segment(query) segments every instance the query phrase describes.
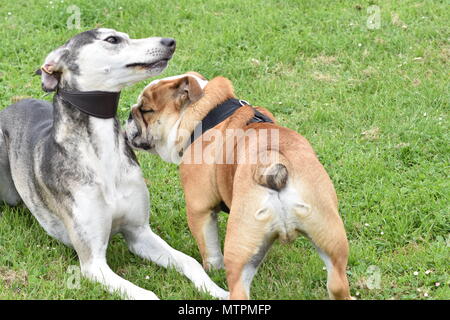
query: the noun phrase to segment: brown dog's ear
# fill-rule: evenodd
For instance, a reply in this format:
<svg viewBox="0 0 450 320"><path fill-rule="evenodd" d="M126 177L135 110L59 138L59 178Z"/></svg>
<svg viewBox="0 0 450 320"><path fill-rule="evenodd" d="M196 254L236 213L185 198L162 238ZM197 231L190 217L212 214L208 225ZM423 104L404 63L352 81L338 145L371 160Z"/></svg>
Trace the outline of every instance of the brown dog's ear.
<svg viewBox="0 0 450 320"><path fill-rule="evenodd" d="M188 74L196 76L201 79L203 80L207 80L203 75L195 71L190 71L185 73L188 75L190 75Z"/></svg>
<svg viewBox="0 0 450 320"><path fill-rule="evenodd" d="M189 99L191 103L193 103L199 100L203 95L203 91L196 79L190 76L186 76L188 77L183 78L179 88L181 91L187 93Z"/></svg>

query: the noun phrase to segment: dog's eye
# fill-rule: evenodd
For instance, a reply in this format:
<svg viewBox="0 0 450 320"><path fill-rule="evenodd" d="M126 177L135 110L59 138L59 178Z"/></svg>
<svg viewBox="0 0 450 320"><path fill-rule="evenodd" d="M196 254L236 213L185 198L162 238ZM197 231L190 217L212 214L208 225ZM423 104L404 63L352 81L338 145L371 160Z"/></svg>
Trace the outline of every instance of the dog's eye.
<svg viewBox="0 0 450 320"><path fill-rule="evenodd" d="M151 113L155 111L151 109L146 110L140 109L141 113L143 114L147 113Z"/></svg>
<svg viewBox="0 0 450 320"><path fill-rule="evenodd" d="M119 38L114 36L109 36L111 37L107 37L107 38L103 40L107 42L108 42L112 44L116 44L119 43Z"/></svg>

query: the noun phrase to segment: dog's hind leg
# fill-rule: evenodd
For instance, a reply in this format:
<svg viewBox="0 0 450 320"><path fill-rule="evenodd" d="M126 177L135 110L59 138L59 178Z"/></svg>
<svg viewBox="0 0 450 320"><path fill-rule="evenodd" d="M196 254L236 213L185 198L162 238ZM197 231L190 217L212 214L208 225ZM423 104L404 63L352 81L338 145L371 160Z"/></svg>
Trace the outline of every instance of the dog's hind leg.
<svg viewBox="0 0 450 320"><path fill-rule="evenodd" d="M224 249L224 255L225 267L230 294L230 299L237 300L250 299L250 289L252 281L260 265L275 239L275 234L271 232L270 227L273 214L272 209L261 204L261 199L262 193L255 188L253 188L249 197L252 201L243 198L233 201L227 226L227 230Z"/></svg>
<svg viewBox="0 0 450 320"><path fill-rule="evenodd" d="M154 234L148 225L131 228L129 226L123 233L129 245L130 250L141 257L154 262L163 267L173 267L179 272L183 274L192 281L197 288L212 295L212 296L220 299L224 299L228 298L228 292L220 288L212 281L199 263L191 257L181 252L174 249L158 236Z"/></svg>
<svg viewBox="0 0 450 320"><path fill-rule="evenodd" d="M331 299L346 300L354 299L350 296L349 285L346 273L346 269L349 250L346 235L344 228L343 223L336 210L330 210L330 214L325 214L318 210L311 214L311 218L306 219L302 219L302 225L307 236L313 243L317 249L320 256L324 262L327 269L327 287L329 295Z"/></svg>
<svg viewBox="0 0 450 320"><path fill-rule="evenodd" d="M11 174L10 165L8 157L7 140L0 128L0 203L5 202L9 205L17 205L21 200L20 196L17 191L14 184Z"/></svg>
<svg viewBox="0 0 450 320"><path fill-rule="evenodd" d="M347 238L343 222L338 213L337 207L337 203L322 195L321 200L309 201L315 205L308 205L302 201L298 201L300 192L289 195L287 191L283 198L287 207L290 207L290 213L289 217L294 218L298 221L298 227L313 243L326 266L327 270L327 287L329 295L331 299L351 299L346 271L349 249ZM297 190L302 190L299 186Z"/></svg>

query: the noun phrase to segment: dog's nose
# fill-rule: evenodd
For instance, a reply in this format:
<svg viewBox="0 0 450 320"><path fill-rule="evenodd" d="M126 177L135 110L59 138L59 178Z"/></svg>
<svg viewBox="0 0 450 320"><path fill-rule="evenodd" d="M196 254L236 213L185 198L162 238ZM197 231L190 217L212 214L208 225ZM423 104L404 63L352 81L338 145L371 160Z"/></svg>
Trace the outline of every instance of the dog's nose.
<svg viewBox="0 0 450 320"><path fill-rule="evenodd" d="M129 121L133 119L132 111L131 113L130 111L128 119Z"/></svg>
<svg viewBox="0 0 450 320"><path fill-rule="evenodd" d="M162 45L167 47L171 49L174 49L176 45L176 43L175 39L171 38L162 38L160 42L161 42Z"/></svg>

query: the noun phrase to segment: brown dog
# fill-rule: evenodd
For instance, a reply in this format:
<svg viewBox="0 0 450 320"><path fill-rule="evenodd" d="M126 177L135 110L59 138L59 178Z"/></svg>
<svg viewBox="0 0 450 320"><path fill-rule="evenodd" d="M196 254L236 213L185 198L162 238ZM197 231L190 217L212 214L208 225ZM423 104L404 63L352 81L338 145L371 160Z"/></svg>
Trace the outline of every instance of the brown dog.
<svg viewBox="0 0 450 320"><path fill-rule="evenodd" d="M226 78L218 77L208 81L198 73L189 73L182 75L154 81L144 89L132 111L127 128L128 141L133 147L156 153L167 161L180 164L181 179L185 195L189 227L198 244L205 269L225 267L231 299L249 299L251 280L275 238L287 243L293 241L301 233L312 241L326 265L328 273L327 288L332 299L350 299L346 269L348 254L348 244L343 224L338 212L337 198L332 182L306 139L292 130L276 125L272 114L263 108L254 108L242 103L225 119L213 119L213 128L203 132L199 138L190 138L200 120L206 123L214 117L210 111L220 108L219 118L228 112L226 104L234 98L232 84ZM221 251L217 227L217 212L230 207L223 257Z"/></svg>

